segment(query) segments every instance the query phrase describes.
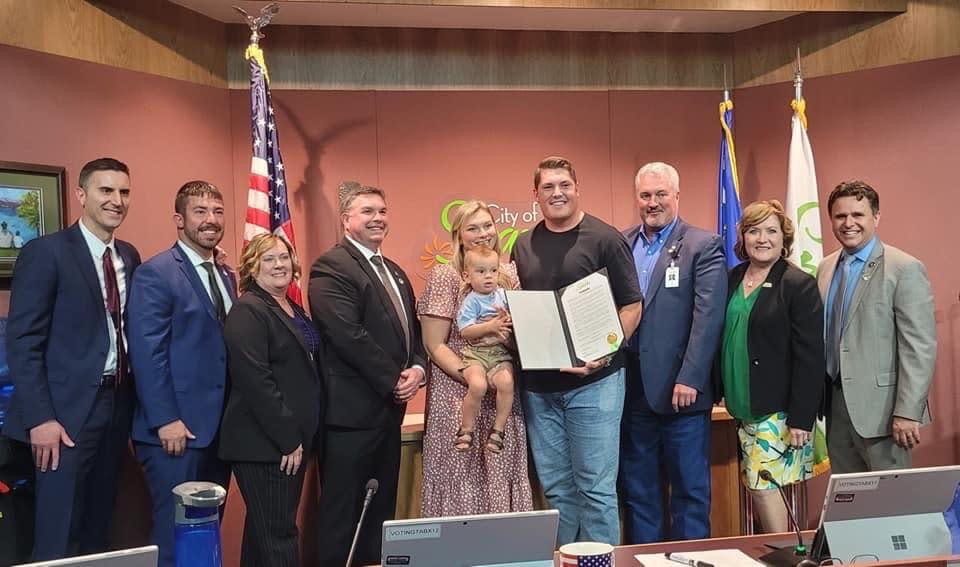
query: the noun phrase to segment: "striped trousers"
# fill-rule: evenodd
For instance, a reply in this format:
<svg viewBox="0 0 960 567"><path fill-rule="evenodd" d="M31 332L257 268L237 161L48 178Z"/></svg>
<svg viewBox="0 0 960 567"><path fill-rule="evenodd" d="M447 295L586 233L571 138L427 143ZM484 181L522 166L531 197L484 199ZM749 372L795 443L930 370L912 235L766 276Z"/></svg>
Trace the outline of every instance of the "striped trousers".
<svg viewBox="0 0 960 567"><path fill-rule="evenodd" d="M300 567L300 557L297 521L297 514L301 492L304 481L304 473L308 463L305 459L296 475L290 476L280 470L279 463L232 463L233 471L246 507L246 514L242 542L240 567Z"/></svg>

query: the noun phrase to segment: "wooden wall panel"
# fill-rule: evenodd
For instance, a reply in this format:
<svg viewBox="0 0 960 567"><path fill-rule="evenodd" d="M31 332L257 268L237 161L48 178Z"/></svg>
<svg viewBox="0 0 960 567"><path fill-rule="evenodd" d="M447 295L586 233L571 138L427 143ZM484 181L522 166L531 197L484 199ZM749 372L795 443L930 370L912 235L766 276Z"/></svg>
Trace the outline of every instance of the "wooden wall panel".
<svg viewBox="0 0 960 567"><path fill-rule="evenodd" d="M732 37L724 34L681 34L467 30L278 26L265 29L266 38L262 41L274 89L386 89L393 90L468 89L566 89L589 90L646 89L719 89L722 85L724 64L732 70ZM247 88L250 74L242 55L250 34L244 27L231 25L228 34L228 75L230 88Z"/></svg>
<svg viewBox="0 0 960 567"><path fill-rule="evenodd" d="M737 11L832 11L836 12L853 11L865 12L872 11L903 11L907 0L277 0L282 4L338 2L360 4L387 4L461 6L500 6L589 8L648 10Z"/></svg>
<svg viewBox="0 0 960 567"><path fill-rule="evenodd" d="M226 86L226 25L163 0L0 0L0 43L132 70L213 86Z"/></svg>
<svg viewBox="0 0 960 567"><path fill-rule="evenodd" d="M901 14L806 14L734 34L733 40L736 82L738 86L754 86L792 80L797 45L801 50L804 77L815 77L898 64L960 55L960 3L956 0L910 0L907 11Z"/></svg>

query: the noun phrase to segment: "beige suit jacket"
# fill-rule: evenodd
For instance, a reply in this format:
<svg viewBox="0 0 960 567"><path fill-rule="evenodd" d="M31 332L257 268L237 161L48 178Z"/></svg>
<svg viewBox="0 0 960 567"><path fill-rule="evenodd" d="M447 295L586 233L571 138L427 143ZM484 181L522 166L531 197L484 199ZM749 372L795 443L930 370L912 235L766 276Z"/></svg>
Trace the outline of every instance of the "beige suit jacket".
<svg viewBox="0 0 960 567"><path fill-rule="evenodd" d="M850 302L840 344L840 371L847 408L855 429L862 438L873 438L891 435L892 416L896 416L926 423L930 421L927 397L935 365L937 344L933 297L925 266L919 260L896 248L878 241L858 281ZM825 305L839 257L839 250L825 258L818 268L818 285Z"/></svg>

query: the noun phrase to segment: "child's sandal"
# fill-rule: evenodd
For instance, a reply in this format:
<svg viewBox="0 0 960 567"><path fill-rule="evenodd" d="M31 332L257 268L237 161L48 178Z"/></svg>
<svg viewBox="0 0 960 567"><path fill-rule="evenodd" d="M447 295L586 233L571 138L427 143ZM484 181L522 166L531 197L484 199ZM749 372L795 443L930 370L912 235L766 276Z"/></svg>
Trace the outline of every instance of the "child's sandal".
<svg viewBox="0 0 960 567"><path fill-rule="evenodd" d="M496 429L492 429L486 442L486 450L491 453L498 454L503 450L504 446L505 435L504 431Z"/></svg>
<svg viewBox="0 0 960 567"><path fill-rule="evenodd" d="M457 452L464 452L469 450L473 443L474 435L474 431L459 429L455 436L454 447Z"/></svg>

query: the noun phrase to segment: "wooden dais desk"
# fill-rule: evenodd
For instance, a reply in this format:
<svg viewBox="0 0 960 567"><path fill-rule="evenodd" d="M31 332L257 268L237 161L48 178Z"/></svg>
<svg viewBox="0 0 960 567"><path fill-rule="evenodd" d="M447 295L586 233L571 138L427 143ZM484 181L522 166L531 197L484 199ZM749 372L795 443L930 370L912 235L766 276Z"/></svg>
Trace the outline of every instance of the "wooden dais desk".
<svg viewBox="0 0 960 567"><path fill-rule="evenodd" d="M709 539L628 546L619 546L615 548L615 564L619 567L633 567L639 565L633 555L673 552L682 552L704 551L720 549L738 549L756 559L772 550L764 544L770 543L781 544L794 538L792 533L779 533L750 536L713 538ZM939 556L905 561L863 562L858 561L855 565L874 566L945 567L953 565L960 565L960 556ZM808 543L813 540L814 531L807 531L802 533L804 541ZM554 561L556 567L562 566L556 553Z"/></svg>
<svg viewBox="0 0 960 567"><path fill-rule="evenodd" d="M711 513L711 537L741 536L741 509L739 471L737 459L737 443L736 424L725 408L714 406L712 416L711 455L712 508ZM396 515L398 519L418 518L420 512L422 477L422 448L424 417L423 413L406 415L402 431L401 458ZM534 506L539 509L546 508L544 497L539 493L534 496Z"/></svg>

